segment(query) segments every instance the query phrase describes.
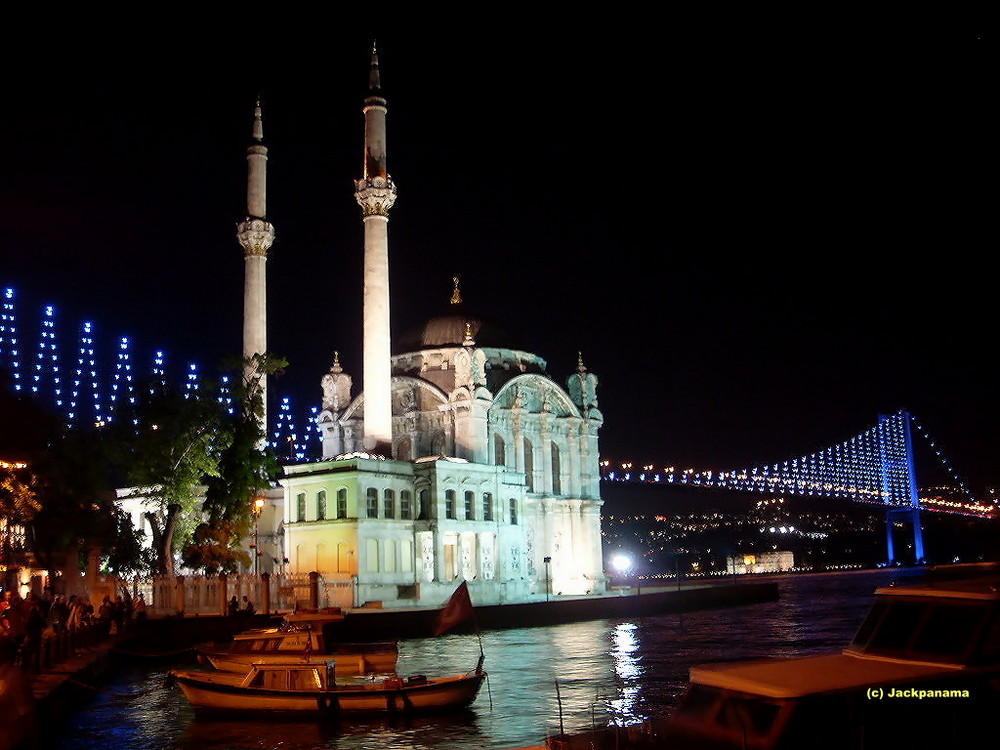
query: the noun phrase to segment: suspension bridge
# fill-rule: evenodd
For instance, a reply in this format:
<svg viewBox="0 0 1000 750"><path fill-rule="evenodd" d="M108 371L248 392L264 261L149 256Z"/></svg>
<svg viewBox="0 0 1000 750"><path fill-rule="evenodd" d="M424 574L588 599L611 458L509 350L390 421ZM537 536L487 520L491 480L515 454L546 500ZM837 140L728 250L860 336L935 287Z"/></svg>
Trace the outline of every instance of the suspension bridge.
<svg viewBox="0 0 1000 750"><path fill-rule="evenodd" d="M842 442L811 454L773 464L726 471L700 471L647 464L637 467L631 462L612 463L609 459L602 461L602 480L608 482L627 482L710 488L781 495L845 500L879 505L885 508L888 561L896 561L892 527L900 523L912 525L916 560L925 559L920 512L936 512L988 518L995 517L996 507L975 499L957 473L925 431L908 411L900 411L894 414L880 417L876 425ZM956 495L947 497L919 493L915 466L915 431L933 451L942 468L950 475Z"/></svg>

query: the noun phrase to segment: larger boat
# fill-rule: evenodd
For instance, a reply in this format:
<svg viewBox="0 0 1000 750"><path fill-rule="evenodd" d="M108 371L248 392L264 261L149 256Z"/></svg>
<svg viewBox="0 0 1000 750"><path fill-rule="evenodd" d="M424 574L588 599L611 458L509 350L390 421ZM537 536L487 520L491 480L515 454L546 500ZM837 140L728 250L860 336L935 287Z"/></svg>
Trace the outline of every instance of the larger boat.
<svg viewBox="0 0 1000 750"><path fill-rule="evenodd" d="M180 686L185 696L195 709L222 712L288 712L307 715L318 714L336 718L345 714L422 713L462 709L472 704L486 675L480 668L471 673L441 677L412 676L407 678L395 676L378 679L360 679L347 683L337 683L334 664L293 662L284 664L253 664L247 674L211 671L171 670L170 675Z"/></svg>
<svg viewBox="0 0 1000 750"><path fill-rule="evenodd" d="M363 643L342 642L336 637L336 627L345 617L339 610L313 613L296 613L287 615L279 627L247 630L236 635L228 648L205 646L199 647L199 654L217 669L245 674L254 663L284 663L297 659L307 663L313 659L335 660L338 676L395 672L398 655L398 643L394 641Z"/></svg>
<svg viewBox="0 0 1000 750"><path fill-rule="evenodd" d="M840 653L796 658L702 665L690 669L690 685L676 712L657 735L666 747L704 750L810 748L848 749L885 747L926 748L981 743L980 733L995 733L995 712L1000 703L1000 576L995 568L960 572L932 571L923 581L909 585L892 585L877 589L875 603L848 647Z"/></svg>

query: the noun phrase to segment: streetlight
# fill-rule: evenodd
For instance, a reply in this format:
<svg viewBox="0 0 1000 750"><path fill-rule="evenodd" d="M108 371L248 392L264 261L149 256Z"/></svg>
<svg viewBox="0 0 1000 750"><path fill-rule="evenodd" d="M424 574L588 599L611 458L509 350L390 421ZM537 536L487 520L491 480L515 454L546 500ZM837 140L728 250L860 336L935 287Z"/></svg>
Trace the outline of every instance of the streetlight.
<svg viewBox="0 0 1000 750"><path fill-rule="evenodd" d="M259 519L266 501L261 497L254 498L254 506L253 511L255 519L255 523L254 542L252 546L254 551L254 574L259 575L259 560L262 553L259 548Z"/></svg>
<svg viewBox="0 0 1000 750"><path fill-rule="evenodd" d="M623 553L618 553L612 557L611 562L613 568L626 580L628 576L628 573L632 566L632 561L631 557Z"/></svg>
<svg viewBox="0 0 1000 750"><path fill-rule="evenodd" d="M549 599L551 590L551 578L550 571L551 557L546 555L543 559L543 563L545 564L546 568L546 600L548 603Z"/></svg>

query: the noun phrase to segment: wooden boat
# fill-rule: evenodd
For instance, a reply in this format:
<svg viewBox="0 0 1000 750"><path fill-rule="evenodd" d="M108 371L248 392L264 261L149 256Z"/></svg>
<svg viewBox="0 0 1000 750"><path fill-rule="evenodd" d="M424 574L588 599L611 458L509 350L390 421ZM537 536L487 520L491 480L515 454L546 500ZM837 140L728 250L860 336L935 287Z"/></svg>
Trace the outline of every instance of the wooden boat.
<svg viewBox="0 0 1000 750"><path fill-rule="evenodd" d="M338 683L335 678L335 666L331 664L296 662L281 664L252 664L248 674L212 671L171 670L170 675L179 685L192 706L199 710L226 712L292 712L296 714L316 714L334 717L350 714L415 713L455 710L469 706L475 699L486 674L482 671L453 676L433 677L417 675L406 678L395 676L378 679L358 679L349 683Z"/></svg>
<svg viewBox="0 0 1000 750"><path fill-rule="evenodd" d="M224 649L207 646L199 647L199 655L217 669L245 674L253 663L287 663L298 658L306 664L312 660L335 660L338 676L395 672L398 655L398 643L394 641L366 643L345 643L338 640L335 633L336 625L344 620L344 614L336 612L300 613L287 615L279 627L247 630L236 635L229 647Z"/></svg>

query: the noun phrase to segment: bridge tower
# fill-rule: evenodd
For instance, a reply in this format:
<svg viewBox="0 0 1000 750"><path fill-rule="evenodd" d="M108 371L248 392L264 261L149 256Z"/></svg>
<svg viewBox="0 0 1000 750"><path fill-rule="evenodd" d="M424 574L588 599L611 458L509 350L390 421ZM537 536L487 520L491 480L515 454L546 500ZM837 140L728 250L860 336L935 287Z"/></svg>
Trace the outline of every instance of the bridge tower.
<svg viewBox="0 0 1000 750"><path fill-rule="evenodd" d="M908 412L904 411L893 417L880 416L879 423L888 429L893 429L888 424L890 420L900 418L903 442L905 449L902 457L887 450L885 440L882 445L882 470L883 488L886 497L890 497L893 476L903 476L906 480L902 483L909 495L909 506L889 508L886 513L887 560L890 564L896 562L893 535L893 527L896 520L912 523L913 530L915 559L918 563L924 560L924 548L921 524L918 489L916 476L911 424L911 418Z"/></svg>

